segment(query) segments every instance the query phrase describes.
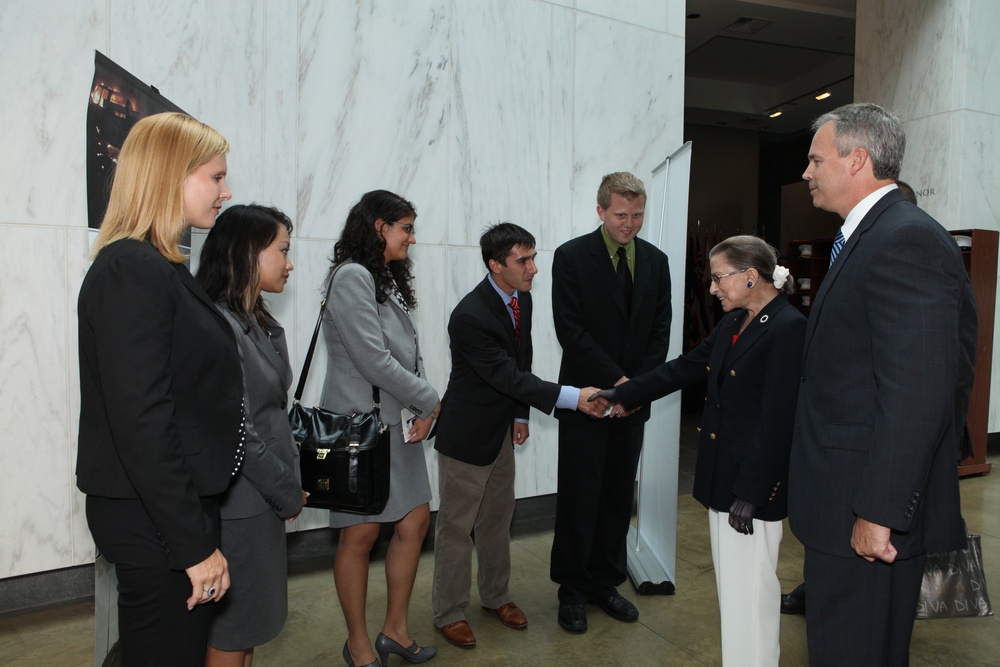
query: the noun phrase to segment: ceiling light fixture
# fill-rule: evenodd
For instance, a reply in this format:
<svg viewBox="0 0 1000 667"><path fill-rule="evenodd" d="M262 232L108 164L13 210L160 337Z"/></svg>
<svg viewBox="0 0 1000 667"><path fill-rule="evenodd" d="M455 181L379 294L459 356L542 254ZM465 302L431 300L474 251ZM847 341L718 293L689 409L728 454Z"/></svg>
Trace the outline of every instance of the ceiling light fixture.
<svg viewBox="0 0 1000 667"><path fill-rule="evenodd" d="M783 112L782 111L781 109L776 109L774 110L768 114L770 119L771 118L775 118L781 116Z"/></svg>
<svg viewBox="0 0 1000 667"><path fill-rule="evenodd" d="M816 94L815 99L819 101L823 100L831 96L831 92L829 90L825 90Z"/></svg>

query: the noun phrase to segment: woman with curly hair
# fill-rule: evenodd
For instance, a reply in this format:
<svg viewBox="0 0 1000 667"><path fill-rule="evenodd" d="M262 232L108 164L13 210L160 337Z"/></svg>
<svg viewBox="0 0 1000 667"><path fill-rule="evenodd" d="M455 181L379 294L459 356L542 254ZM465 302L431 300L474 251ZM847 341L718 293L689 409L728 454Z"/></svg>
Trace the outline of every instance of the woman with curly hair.
<svg viewBox="0 0 1000 667"><path fill-rule="evenodd" d="M374 645L384 666L390 654L397 654L413 664L428 661L437 653L433 646L420 647L408 631L407 614L422 544L428 528L431 493L422 445L440 408L438 393L426 379L411 311L416 305L408 249L415 241L415 209L410 202L391 192L380 190L367 193L350 209L343 233L335 246L327 282L331 289L323 317L323 329L329 357L321 402L325 408L343 414L371 411L373 386L381 391L381 417L391 433L390 497L382 514L370 516L331 511L331 526L341 530L334 568L338 595L349 631L342 653L347 665L378 665L370 642L365 615L370 552L384 523L395 524L386 557L387 605L385 620ZM403 410L415 417L403 440Z"/></svg>

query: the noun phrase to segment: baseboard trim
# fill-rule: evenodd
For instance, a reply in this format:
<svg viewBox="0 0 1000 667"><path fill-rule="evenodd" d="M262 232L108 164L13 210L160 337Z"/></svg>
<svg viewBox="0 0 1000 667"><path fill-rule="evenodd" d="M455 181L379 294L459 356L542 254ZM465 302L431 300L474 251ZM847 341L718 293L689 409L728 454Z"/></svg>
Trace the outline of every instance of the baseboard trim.
<svg viewBox="0 0 1000 667"><path fill-rule="evenodd" d="M94 596L94 565L72 567L0 579L0 616L26 613L57 605L85 600ZM325 528L288 534L289 573L295 573L332 567L337 545L337 529ZM512 536L553 529L554 524L556 495L552 494L517 500L511 529ZM385 525L371 556L375 559L384 557L392 531L390 525ZM423 546L424 551L432 551L436 511L431 516L431 525Z"/></svg>

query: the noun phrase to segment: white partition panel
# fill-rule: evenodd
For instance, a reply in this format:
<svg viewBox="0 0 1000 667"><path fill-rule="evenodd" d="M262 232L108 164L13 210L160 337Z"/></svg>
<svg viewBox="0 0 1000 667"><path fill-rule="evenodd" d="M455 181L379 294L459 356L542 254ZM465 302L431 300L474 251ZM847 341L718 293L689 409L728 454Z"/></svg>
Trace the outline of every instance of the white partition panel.
<svg viewBox="0 0 1000 667"><path fill-rule="evenodd" d="M639 594L673 594L676 563L677 492L681 396L678 392L651 404L651 419L646 424L643 450L639 469L638 514L636 525L630 527L628 538L628 573ZM683 297L686 254L688 192L692 143L687 142L653 170L644 228L646 239L667 254L670 261L672 320L669 337L668 360L682 353Z"/></svg>

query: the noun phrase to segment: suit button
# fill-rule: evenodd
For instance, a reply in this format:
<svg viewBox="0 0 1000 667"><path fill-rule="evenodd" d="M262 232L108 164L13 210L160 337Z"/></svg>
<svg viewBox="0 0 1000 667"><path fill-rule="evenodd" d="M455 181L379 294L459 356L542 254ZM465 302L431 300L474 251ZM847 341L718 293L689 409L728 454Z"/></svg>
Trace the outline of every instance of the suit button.
<svg viewBox="0 0 1000 667"><path fill-rule="evenodd" d="M801 376L800 379L800 383L804 383L806 380L805 376Z"/></svg>
<svg viewBox="0 0 1000 667"><path fill-rule="evenodd" d="M710 366L706 366L705 368L706 372L711 372L711 368Z"/></svg>
<svg viewBox="0 0 1000 667"><path fill-rule="evenodd" d="M696 427L696 431L699 433L700 433L702 429L700 428L702 427Z"/></svg>
<svg viewBox="0 0 1000 667"><path fill-rule="evenodd" d="M281 409L284 410L286 409L286 401L282 401L280 405Z"/></svg>
<svg viewBox="0 0 1000 667"><path fill-rule="evenodd" d="M711 438L709 439L716 440L717 438L717 437L715 433L710 433L709 437Z"/></svg>
<svg viewBox="0 0 1000 667"><path fill-rule="evenodd" d="M731 376L734 377L736 376L736 372L735 370L731 370L730 373Z"/></svg>

